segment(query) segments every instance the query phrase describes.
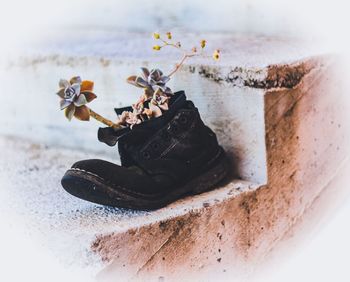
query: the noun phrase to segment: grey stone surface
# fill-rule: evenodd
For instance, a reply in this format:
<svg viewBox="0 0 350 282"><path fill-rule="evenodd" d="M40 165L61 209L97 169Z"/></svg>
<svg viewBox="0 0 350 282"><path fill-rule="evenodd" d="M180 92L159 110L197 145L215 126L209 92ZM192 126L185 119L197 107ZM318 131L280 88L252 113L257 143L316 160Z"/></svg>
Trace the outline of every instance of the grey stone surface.
<svg viewBox="0 0 350 282"><path fill-rule="evenodd" d="M152 212L139 212L130 210L104 207L80 200L66 193L60 185L60 180L66 170L77 160L102 156L97 154L91 154L65 149L60 149L30 142L22 139L0 136L0 145L1 154L0 163L0 194L2 202L0 209L2 216L14 217L14 224L21 224L26 226L28 234L38 243L44 246L66 266L84 268L94 274L101 270L105 265L100 255L93 252L92 245L99 236L113 232L126 232L131 229L138 228L146 225L186 214L200 209L204 206L208 207L236 196L243 192L256 189L258 186L248 182L240 181L235 181L218 190L182 200L158 211Z"/></svg>

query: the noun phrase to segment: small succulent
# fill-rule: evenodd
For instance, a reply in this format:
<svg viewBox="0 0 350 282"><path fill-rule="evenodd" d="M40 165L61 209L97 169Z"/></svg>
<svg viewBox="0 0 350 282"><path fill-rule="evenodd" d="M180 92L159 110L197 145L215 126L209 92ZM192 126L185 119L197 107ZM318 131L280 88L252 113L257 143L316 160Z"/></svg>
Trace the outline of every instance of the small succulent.
<svg viewBox="0 0 350 282"><path fill-rule="evenodd" d="M155 105L161 109L161 110L166 111L169 109L168 104L169 96L168 96L163 92L158 90L156 91L155 91L152 98L150 102L151 104Z"/></svg>
<svg viewBox="0 0 350 282"><path fill-rule="evenodd" d="M151 96L159 89L164 93L168 95L169 95L173 94L170 88L166 86L166 83L170 80L170 76L163 75L162 71L158 69L153 69L150 71L146 68L145 67L141 68L142 72L142 76L130 76L127 80L127 82L137 87L145 89L145 93L147 96Z"/></svg>
<svg viewBox="0 0 350 282"><path fill-rule="evenodd" d="M160 33L154 32L153 37L158 43L152 47L155 51L159 51L166 47L171 47L180 51L183 55L179 63L175 65L174 69L165 76L160 69L155 69L141 68L142 72L140 76L133 75L128 78L127 82L137 87L144 89L144 92L132 107L132 111L125 111L119 116L117 121L113 122L100 115L86 105L97 97L93 92L94 83L92 81L82 80L78 75L69 80L61 79L59 83L60 90L56 94L61 98L60 107L64 112L66 117L70 120L74 117L81 120L88 121L91 117L104 124L116 130L120 128L127 127L134 128L132 127L146 120L161 116L166 111L169 109L169 100L174 93L167 85L172 76L178 71L187 59L197 56L205 56L204 51L208 42L203 38L198 45L189 50L183 49L181 42L173 41L173 36L171 32L166 32L164 38ZM219 49L216 49L212 55L213 60L219 60L221 56Z"/></svg>
<svg viewBox="0 0 350 282"><path fill-rule="evenodd" d="M82 81L80 77L76 76L69 80L61 79L59 82L59 86L60 88L57 94L61 99L60 104L60 109L65 111L65 115L69 121L74 117L73 116L80 120L88 121L90 118L90 109L85 105L93 100L97 97L92 91L94 83L88 80Z"/></svg>
<svg viewBox="0 0 350 282"><path fill-rule="evenodd" d="M129 126L132 128L135 124L139 124L143 121L140 118L140 114L136 113L135 111L133 112L127 111L123 111L119 118L118 123L124 126Z"/></svg>

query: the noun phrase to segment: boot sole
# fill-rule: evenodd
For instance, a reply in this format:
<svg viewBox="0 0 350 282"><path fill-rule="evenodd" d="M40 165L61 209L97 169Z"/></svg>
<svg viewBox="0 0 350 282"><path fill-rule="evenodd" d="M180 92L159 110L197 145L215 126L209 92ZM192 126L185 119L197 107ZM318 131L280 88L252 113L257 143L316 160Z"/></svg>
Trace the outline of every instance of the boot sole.
<svg viewBox="0 0 350 282"><path fill-rule="evenodd" d="M167 193L151 195L145 194L140 194L130 191L123 187L109 184L97 175L78 169L71 169L66 172L61 182L64 189L69 193L79 198L95 203L108 206L140 210L153 210L161 208L177 200L186 196L199 194L213 189L215 185L221 181L227 176L229 168L228 162L224 151L222 150L213 165L203 173L197 177L191 180L180 188Z"/></svg>

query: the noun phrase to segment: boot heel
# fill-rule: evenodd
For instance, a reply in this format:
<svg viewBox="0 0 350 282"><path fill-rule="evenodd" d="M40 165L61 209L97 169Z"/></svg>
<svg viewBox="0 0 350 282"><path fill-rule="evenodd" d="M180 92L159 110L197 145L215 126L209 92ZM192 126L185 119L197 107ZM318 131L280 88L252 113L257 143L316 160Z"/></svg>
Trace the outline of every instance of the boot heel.
<svg viewBox="0 0 350 282"><path fill-rule="evenodd" d="M222 154L216 164L206 172L197 178L192 182L192 193L195 194L199 194L208 191L227 176L229 167L227 158L226 158L225 154Z"/></svg>

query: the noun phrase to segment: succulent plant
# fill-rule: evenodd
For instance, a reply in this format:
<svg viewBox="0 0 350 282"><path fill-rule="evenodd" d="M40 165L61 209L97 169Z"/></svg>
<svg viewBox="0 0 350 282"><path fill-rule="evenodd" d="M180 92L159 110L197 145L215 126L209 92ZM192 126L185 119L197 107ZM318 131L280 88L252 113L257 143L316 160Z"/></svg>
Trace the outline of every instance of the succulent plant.
<svg viewBox="0 0 350 282"><path fill-rule="evenodd" d="M150 71L146 68L142 67L144 68L141 68L142 72L142 76L130 76L127 80L127 82L135 86L140 88L144 88L145 90L146 95L150 97L151 96L159 89L164 93L168 95L169 95L173 94L170 88L166 86L166 83L170 80L170 76L163 75L162 71L158 69L153 69Z"/></svg>
<svg viewBox="0 0 350 282"><path fill-rule="evenodd" d="M61 98L60 103L60 109L65 111L65 115L69 121L73 116L81 120L88 121L90 118L90 110L85 105L93 100L97 97L93 92L93 85L94 85L92 81L82 81L80 77L76 76L69 80L61 79L59 83L60 90L56 94Z"/></svg>
<svg viewBox="0 0 350 282"><path fill-rule="evenodd" d="M60 107L64 112L66 117L70 120L74 117L78 119L88 121L91 117L104 124L116 130L123 127L130 126L130 128L148 119L160 116L169 109L169 100L173 92L167 85L172 76L178 71L187 59L197 56L204 56L203 50L207 44L206 40L201 40L198 46L194 46L189 52L183 49L181 42L172 41L173 36L171 32L166 32L166 39L160 33L156 32L152 34L157 43L153 48L155 51L159 51L166 47L171 47L176 49L183 54L182 58L172 71L165 76L162 71L158 69L141 68L142 72L140 76L133 75L128 78L127 82L137 87L144 89L144 93L139 98L137 102L132 107L132 111L125 111L119 116L117 121L113 122L100 115L85 105L93 100L97 97L93 92L94 83L92 81L82 80L78 75L69 80L61 79L59 83L60 90L56 94L61 98ZM214 60L220 59L220 50L216 49L212 55Z"/></svg>
<svg viewBox="0 0 350 282"><path fill-rule="evenodd" d="M134 112L127 111L123 111L119 118L119 119L118 123L124 126L128 126L128 125L132 128L135 124L139 124L143 121L140 119L140 115Z"/></svg>
<svg viewBox="0 0 350 282"><path fill-rule="evenodd" d="M158 107L162 110L165 111L167 111L169 108L168 104L169 98L166 94L159 90L155 91L151 100L150 103L157 106Z"/></svg>

